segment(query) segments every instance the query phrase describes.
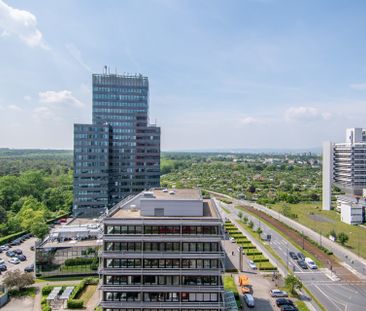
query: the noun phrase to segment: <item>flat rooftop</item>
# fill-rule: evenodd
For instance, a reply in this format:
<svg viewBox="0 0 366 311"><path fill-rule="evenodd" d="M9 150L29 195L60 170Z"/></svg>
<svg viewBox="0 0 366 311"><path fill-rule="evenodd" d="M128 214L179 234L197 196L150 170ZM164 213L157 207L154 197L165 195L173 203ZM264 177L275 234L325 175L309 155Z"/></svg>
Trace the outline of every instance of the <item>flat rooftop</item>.
<svg viewBox="0 0 366 311"><path fill-rule="evenodd" d="M141 209L121 208L119 209L109 217L114 218L126 218L130 219L135 218L150 219L163 218L167 218L175 219L179 218L183 219L202 218L220 218L220 217L217 213L216 207L214 202L210 200L203 200L203 216L145 216L141 215Z"/></svg>
<svg viewBox="0 0 366 311"><path fill-rule="evenodd" d="M62 242L52 241L48 240L44 243L39 246L42 248L55 248L74 247L94 247L98 245L102 245L103 241L101 240L93 239L89 239L91 240L83 240L79 241L75 240L71 240Z"/></svg>
<svg viewBox="0 0 366 311"><path fill-rule="evenodd" d="M197 189L152 189L150 192L154 195L155 199L162 200L200 200L202 199L200 191Z"/></svg>

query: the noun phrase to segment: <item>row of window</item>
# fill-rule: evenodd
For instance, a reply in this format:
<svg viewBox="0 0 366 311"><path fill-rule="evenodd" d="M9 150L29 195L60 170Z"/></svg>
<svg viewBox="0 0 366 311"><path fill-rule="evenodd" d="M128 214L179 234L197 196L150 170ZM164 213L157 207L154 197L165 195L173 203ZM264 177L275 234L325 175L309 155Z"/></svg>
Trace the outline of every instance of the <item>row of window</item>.
<svg viewBox="0 0 366 311"><path fill-rule="evenodd" d="M158 242L106 242L104 245L104 250L108 252L122 252L126 251L131 252L142 252L140 251L149 252L207 252L218 252L220 249L220 244L216 242Z"/></svg>
<svg viewBox="0 0 366 311"><path fill-rule="evenodd" d="M109 135L107 134L92 134L82 133L78 133L74 135L75 138L80 139L108 139Z"/></svg>
<svg viewBox="0 0 366 311"><path fill-rule="evenodd" d="M104 297L105 301L123 301L125 302L130 301L159 302L216 302L220 301L220 295L217 293L199 293L181 292L183 293L175 292L147 292L143 293L143 295L139 292L104 292Z"/></svg>
<svg viewBox="0 0 366 311"><path fill-rule="evenodd" d="M138 268L151 269L182 269L215 269L222 268L222 264L220 260L216 259L143 259L104 259L104 268L117 268L134 269Z"/></svg>
<svg viewBox="0 0 366 311"><path fill-rule="evenodd" d="M99 100L94 99L93 104L93 108L100 106L101 107L116 107L135 108L140 108L147 109L147 101L131 102L111 101L104 101L99 99Z"/></svg>
<svg viewBox="0 0 366 311"><path fill-rule="evenodd" d="M123 94L105 93L95 93L97 92L93 93L93 99L99 100L100 99L122 100L135 101L145 101L147 100L147 96L145 95L133 95Z"/></svg>
<svg viewBox="0 0 366 311"><path fill-rule="evenodd" d="M106 148L75 148L75 153L99 153L97 154L102 153L107 153L108 151L108 149Z"/></svg>
<svg viewBox="0 0 366 311"><path fill-rule="evenodd" d="M108 141L103 141L85 140L75 140L74 142L75 146L107 146L109 145Z"/></svg>
<svg viewBox="0 0 366 311"><path fill-rule="evenodd" d="M217 235L220 229L216 226L152 226L146 225L143 227L140 225L129 225L115 226L107 225L104 231L108 234L130 234L134 235L145 234L173 235L181 235L179 234L188 235Z"/></svg>
<svg viewBox="0 0 366 311"><path fill-rule="evenodd" d="M98 92L125 92L141 94L145 94L147 93L147 89L145 88L141 88L123 87L106 87L94 86L93 88L93 92L97 91Z"/></svg>
<svg viewBox="0 0 366 311"><path fill-rule="evenodd" d="M78 125L74 125L74 131L77 132L86 132L86 131L98 133L99 132L107 132L109 131L109 127L107 126L102 126L104 127L94 125L92 126Z"/></svg>
<svg viewBox="0 0 366 311"><path fill-rule="evenodd" d="M127 114L132 115L130 114L141 113L145 113L147 112L146 109L129 109L111 108L94 108L94 113L112 113Z"/></svg>
<svg viewBox="0 0 366 311"><path fill-rule="evenodd" d="M216 286L221 285L221 277L215 276L190 276L168 275L144 275L142 278L140 275L136 276L114 275L105 275L104 278L104 284L107 285L159 285L164 286L169 285L202 286Z"/></svg>

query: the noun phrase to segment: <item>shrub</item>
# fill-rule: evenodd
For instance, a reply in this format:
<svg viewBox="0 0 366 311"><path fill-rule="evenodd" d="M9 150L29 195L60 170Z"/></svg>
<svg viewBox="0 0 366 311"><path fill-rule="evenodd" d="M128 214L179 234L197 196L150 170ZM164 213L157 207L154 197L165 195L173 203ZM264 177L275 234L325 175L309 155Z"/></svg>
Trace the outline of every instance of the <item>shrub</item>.
<svg viewBox="0 0 366 311"><path fill-rule="evenodd" d="M78 257L74 258L70 258L65 260L65 266L70 266L85 265L92 264L94 260L94 258L87 258Z"/></svg>
<svg viewBox="0 0 366 311"><path fill-rule="evenodd" d="M84 303L83 300L77 299L69 299L67 302L67 308L72 309L82 309L84 307Z"/></svg>
<svg viewBox="0 0 366 311"><path fill-rule="evenodd" d="M42 295L45 296L50 294L53 288L53 286L47 285L48 286L44 286L42 289Z"/></svg>

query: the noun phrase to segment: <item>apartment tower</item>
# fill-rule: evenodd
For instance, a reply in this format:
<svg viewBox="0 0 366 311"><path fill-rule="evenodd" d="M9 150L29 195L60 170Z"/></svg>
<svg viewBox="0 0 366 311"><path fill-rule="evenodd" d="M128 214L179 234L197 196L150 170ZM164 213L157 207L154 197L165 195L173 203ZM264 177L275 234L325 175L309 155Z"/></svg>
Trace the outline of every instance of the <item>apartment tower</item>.
<svg viewBox="0 0 366 311"><path fill-rule="evenodd" d="M149 102L149 82L147 77L140 75L126 75L110 74L106 69L104 74L92 74L93 97L92 101L92 124L74 124L74 199L73 210L75 215L92 216L98 216L127 196L136 194L146 189L160 186L160 128L154 125L149 124L148 114Z"/></svg>

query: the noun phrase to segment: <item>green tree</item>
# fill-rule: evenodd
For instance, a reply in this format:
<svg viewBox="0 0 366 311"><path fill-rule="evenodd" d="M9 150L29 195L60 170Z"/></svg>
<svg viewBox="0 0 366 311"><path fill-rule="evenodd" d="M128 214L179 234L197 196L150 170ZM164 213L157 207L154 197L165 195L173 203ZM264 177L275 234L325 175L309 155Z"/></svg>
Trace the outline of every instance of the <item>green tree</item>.
<svg viewBox="0 0 366 311"><path fill-rule="evenodd" d="M333 228L329 233L329 235L334 237L335 240L337 240L337 234L335 230Z"/></svg>
<svg viewBox="0 0 366 311"><path fill-rule="evenodd" d="M254 225L252 221L250 220L248 223L248 227L252 229Z"/></svg>
<svg viewBox="0 0 366 311"><path fill-rule="evenodd" d="M7 214L5 209L1 206L0 207L0 224L2 224L6 222L7 220Z"/></svg>
<svg viewBox="0 0 366 311"><path fill-rule="evenodd" d="M240 211L238 212L238 216L241 220L243 216L243 213Z"/></svg>
<svg viewBox="0 0 366 311"><path fill-rule="evenodd" d="M258 234L259 235L264 231L259 227L258 227L256 231Z"/></svg>
<svg viewBox="0 0 366 311"><path fill-rule="evenodd" d="M348 241L349 240L349 236L346 233L342 232L340 233L339 233L337 238L338 240L341 245L345 245Z"/></svg>
<svg viewBox="0 0 366 311"><path fill-rule="evenodd" d="M4 277L3 282L9 289L15 289L20 290L34 283L34 278L32 274L30 273L23 272L25 273L23 273L18 269L15 270L6 272Z"/></svg>
<svg viewBox="0 0 366 311"><path fill-rule="evenodd" d="M298 289L299 291L302 287L303 286L301 281L294 275L292 274L288 274L284 281L285 281L285 285L289 290L292 294L296 294L296 290Z"/></svg>
<svg viewBox="0 0 366 311"><path fill-rule="evenodd" d="M243 217L243 222L246 223L248 222L248 217L246 216Z"/></svg>
<svg viewBox="0 0 366 311"><path fill-rule="evenodd" d="M43 239L47 234L49 230L49 228L46 222L44 221L36 221L38 222L34 222L30 227L30 232L36 237L40 239Z"/></svg>

